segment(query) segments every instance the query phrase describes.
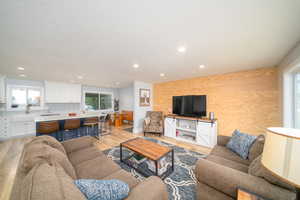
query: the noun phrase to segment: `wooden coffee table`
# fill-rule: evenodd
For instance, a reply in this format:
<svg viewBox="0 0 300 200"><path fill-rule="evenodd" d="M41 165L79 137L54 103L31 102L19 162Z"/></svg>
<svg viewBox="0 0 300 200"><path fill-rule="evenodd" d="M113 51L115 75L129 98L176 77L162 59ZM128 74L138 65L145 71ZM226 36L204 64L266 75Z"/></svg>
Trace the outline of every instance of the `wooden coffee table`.
<svg viewBox="0 0 300 200"><path fill-rule="evenodd" d="M139 168L134 166L129 162L127 161L134 155L131 155L125 158L123 158L123 147L124 147L136 153L145 157L150 160L154 161L155 165L155 171L153 175L159 176L159 177L163 179L167 177L169 175L174 171L174 150L170 148L161 145L141 138L135 138L130 140L129 140L120 144L120 161L135 169L137 171L147 177L150 174L147 174L142 170ZM169 154L170 152L172 155L172 161L171 159L172 164L165 172L160 175L159 175L158 170L158 163L161 159Z"/></svg>

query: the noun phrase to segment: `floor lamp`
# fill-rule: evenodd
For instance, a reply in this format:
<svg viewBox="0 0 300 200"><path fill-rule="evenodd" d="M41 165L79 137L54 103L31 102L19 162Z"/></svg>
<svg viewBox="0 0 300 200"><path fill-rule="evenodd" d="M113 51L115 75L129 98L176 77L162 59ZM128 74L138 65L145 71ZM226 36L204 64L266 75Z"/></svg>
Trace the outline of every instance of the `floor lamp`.
<svg viewBox="0 0 300 200"><path fill-rule="evenodd" d="M300 129L284 128L277 127L267 128L267 133L262 158L262 162L263 166L271 172L275 176L280 178L284 181L296 187L297 196L296 200L300 200Z"/></svg>

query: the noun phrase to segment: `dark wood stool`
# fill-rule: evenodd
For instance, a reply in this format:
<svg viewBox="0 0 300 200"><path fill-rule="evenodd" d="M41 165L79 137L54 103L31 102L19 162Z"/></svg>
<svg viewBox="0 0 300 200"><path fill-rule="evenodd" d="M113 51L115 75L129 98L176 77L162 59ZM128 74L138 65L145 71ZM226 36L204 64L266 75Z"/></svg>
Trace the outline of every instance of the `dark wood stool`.
<svg viewBox="0 0 300 200"><path fill-rule="evenodd" d="M98 117L90 117L92 118L87 118L84 120L84 124L82 124L86 127L85 134L88 135L93 136L99 138L99 134L98 125L99 121Z"/></svg>
<svg viewBox="0 0 300 200"><path fill-rule="evenodd" d="M70 139L75 138L80 136L80 119L67 119L66 121L65 119L64 128L63 134L62 136L63 140L68 139Z"/></svg>
<svg viewBox="0 0 300 200"><path fill-rule="evenodd" d="M45 122L40 122L38 125L37 132L38 134L36 135L49 135L54 137L58 140L61 141L62 139L59 134L59 122L57 121L49 121Z"/></svg>

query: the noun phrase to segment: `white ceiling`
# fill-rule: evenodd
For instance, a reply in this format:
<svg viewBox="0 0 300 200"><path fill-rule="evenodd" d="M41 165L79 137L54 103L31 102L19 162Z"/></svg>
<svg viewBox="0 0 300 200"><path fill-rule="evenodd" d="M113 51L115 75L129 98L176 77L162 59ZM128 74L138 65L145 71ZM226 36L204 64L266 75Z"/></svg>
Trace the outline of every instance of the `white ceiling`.
<svg viewBox="0 0 300 200"><path fill-rule="evenodd" d="M134 80L149 82L157 82L171 80L264 67L276 66L300 38L300 0L150 0L28 0L24 1L16 0L1 0L0 5L0 73L15 76L19 74L17 67L24 67L28 79L38 80L75 81L90 85L124 87ZM186 54L179 54L176 49L181 45L185 45L187 49ZM131 67L134 63L138 63L141 68L135 69ZM199 70L198 65L205 64L206 68ZM165 73L166 77L160 77L159 73ZM77 79L78 75L84 76L82 80Z"/></svg>

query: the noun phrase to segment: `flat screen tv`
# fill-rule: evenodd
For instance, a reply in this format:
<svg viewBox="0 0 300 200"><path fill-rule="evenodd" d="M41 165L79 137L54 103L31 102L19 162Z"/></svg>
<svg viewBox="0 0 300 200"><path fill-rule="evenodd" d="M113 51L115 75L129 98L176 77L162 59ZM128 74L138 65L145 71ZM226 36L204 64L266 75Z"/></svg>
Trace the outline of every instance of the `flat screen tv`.
<svg viewBox="0 0 300 200"><path fill-rule="evenodd" d="M189 95L187 96L173 96L173 114L182 115L180 116L198 117L202 117L206 116L206 95Z"/></svg>

